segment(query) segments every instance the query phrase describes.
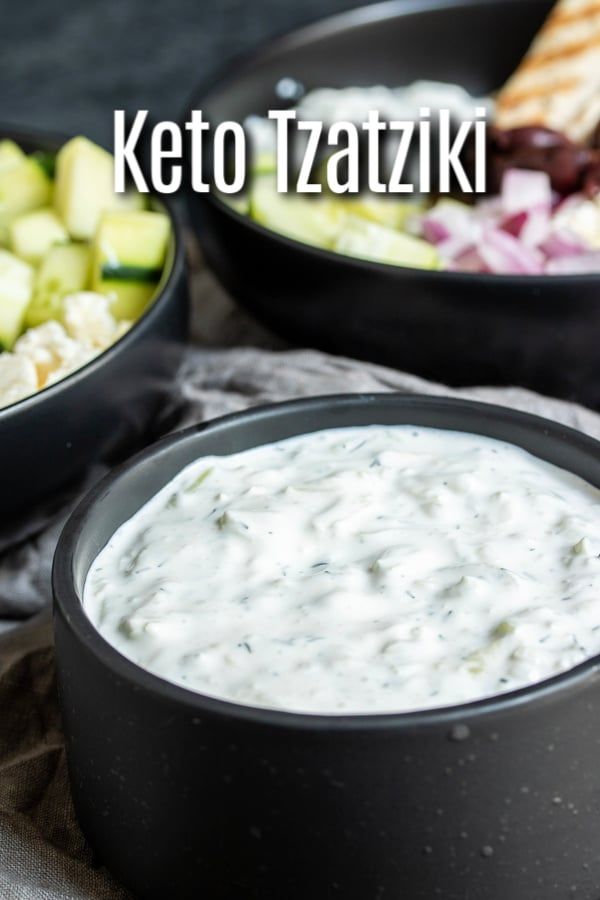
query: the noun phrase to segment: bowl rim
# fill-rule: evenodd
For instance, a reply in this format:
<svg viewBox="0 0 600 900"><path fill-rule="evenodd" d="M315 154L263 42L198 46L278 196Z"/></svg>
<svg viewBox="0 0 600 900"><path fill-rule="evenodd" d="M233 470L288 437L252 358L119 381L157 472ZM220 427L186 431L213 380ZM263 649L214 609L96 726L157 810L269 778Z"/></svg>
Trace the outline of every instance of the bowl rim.
<svg viewBox="0 0 600 900"><path fill-rule="evenodd" d="M254 49L236 56L231 63L217 68L212 77L203 79L190 95L182 119L186 119L192 109L199 108L221 90L233 87L252 68L274 55L280 55L288 49L307 45L328 35L348 31L380 21L430 13L438 10L493 5L518 6L520 0L383 0L372 5L363 6L319 18L264 40ZM498 283L510 286L529 285L541 289L554 285L565 288L586 283L600 284L600 273L550 274L526 275L522 274L478 273L420 268L355 257L309 244L268 228L229 206L214 192L198 195L198 202L212 205L223 215L242 226L291 250L302 251L323 262L336 263L349 268L384 273L398 272L398 277L409 275L415 278L440 278L449 284L478 284L483 288ZM188 184L185 192L189 203L196 196ZM535 300L544 304L544 298L537 295ZM541 6L546 0L537 0Z"/></svg>
<svg viewBox="0 0 600 900"><path fill-rule="evenodd" d="M139 327L151 326L155 318L160 316L163 305L171 301L172 292L181 278L185 277L186 261L182 218L169 197L150 191L146 196L163 207L170 220L172 231L172 255L166 264L155 294L148 306L123 336L82 366L69 373L55 382L5 407L0 406L0 429L7 420L24 415L46 400L55 397L89 376L126 350L136 341ZM53 145L56 151L75 134L71 136L41 129L13 126L8 123L0 123L0 137L14 140L17 144L44 145Z"/></svg>
<svg viewBox="0 0 600 900"><path fill-rule="evenodd" d="M137 690L173 703L195 715L206 714L223 718L303 731L352 731L373 732L389 729L409 729L431 726L451 728L455 725L553 700L567 691L583 688L600 673L600 654L587 659L570 669L521 688L464 703L403 712L336 714L298 712L240 704L181 686L145 669L125 656L104 638L87 615L75 584L75 568L81 536L97 505L122 477L152 459L158 462L176 445L194 440L206 432L217 432L233 424L249 424L282 414L306 411L323 412L332 407L367 407L374 404L386 404L408 410L453 411L457 414L489 416L497 422L513 423L552 442L567 444L583 454L600 460L600 441L575 429L535 415L495 404L455 397L389 392L368 392L313 396L253 407L205 421L163 437L111 471L86 494L67 520L59 539L52 566L53 611L55 622L58 616L80 645L117 680L128 682Z"/></svg>

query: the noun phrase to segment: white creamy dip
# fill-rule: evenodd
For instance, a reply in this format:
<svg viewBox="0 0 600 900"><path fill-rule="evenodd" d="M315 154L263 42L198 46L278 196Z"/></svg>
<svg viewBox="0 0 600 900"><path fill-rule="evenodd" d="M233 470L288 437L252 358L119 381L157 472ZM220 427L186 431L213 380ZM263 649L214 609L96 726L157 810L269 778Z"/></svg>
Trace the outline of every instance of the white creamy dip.
<svg viewBox="0 0 600 900"><path fill-rule="evenodd" d="M510 444L468 434L405 426L325 430L224 457L203 457L184 470L117 531L92 565L84 589L84 607L97 628L121 653L163 678L202 693L248 705L316 713L366 713L414 710L468 701L534 683L600 653L600 490Z"/></svg>
<svg viewBox="0 0 600 900"><path fill-rule="evenodd" d="M475 98L459 85L443 82L420 80L405 86L391 88L382 85L364 87L320 88L310 91L298 103L299 117L305 119L314 119L330 123L346 120L354 122L361 122L367 119L370 110L378 110L383 118L390 120L417 120L423 107L434 111L448 109L457 121L473 119L477 108L484 107L491 114L494 102L488 98Z"/></svg>
<svg viewBox="0 0 600 900"><path fill-rule="evenodd" d="M474 119L477 109L484 108L490 116L494 108L493 100L488 97L477 98L472 96L460 85L438 81L420 80L407 85L393 88L381 85L339 88L325 87L310 90L297 104L298 118L305 120L322 121L326 126L343 120L359 124L366 121L371 110L377 110L382 117L390 121L418 121L422 109L427 108L434 114L446 108L457 122ZM276 143L275 122L265 117L253 115L246 118L245 127L252 140L254 153L271 153L275 151Z"/></svg>

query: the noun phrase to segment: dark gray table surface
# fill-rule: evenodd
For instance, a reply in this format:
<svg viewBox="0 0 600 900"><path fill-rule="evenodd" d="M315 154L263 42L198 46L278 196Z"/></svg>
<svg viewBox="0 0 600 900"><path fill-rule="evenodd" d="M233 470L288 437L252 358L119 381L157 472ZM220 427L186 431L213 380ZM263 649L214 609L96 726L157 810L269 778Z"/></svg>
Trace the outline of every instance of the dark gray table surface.
<svg viewBox="0 0 600 900"><path fill-rule="evenodd" d="M112 144L112 113L115 106L131 111L147 107L156 118L179 118L193 87L234 55L257 44L263 38L323 15L359 5L360 0L169 0L58 0L57 4L42 0L13 4L0 0L0 121L29 126L39 126L66 133L82 132L107 144Z"/></svg>

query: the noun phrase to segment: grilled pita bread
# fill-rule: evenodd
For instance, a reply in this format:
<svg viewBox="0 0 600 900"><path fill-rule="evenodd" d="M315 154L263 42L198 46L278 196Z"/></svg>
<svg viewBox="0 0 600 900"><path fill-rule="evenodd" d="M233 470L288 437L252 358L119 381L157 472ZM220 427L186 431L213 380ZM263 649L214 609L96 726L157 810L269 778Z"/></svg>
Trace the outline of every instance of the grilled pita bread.
<svg viewBox="0 0 600 900"><path fill-rule="evenodd" d="M600 0L559 0L539 32L522 62L498 94L495 121L498 127L505 129L533 125L544 126L562 132L577 143L587 141L600 120Z"/></svg>

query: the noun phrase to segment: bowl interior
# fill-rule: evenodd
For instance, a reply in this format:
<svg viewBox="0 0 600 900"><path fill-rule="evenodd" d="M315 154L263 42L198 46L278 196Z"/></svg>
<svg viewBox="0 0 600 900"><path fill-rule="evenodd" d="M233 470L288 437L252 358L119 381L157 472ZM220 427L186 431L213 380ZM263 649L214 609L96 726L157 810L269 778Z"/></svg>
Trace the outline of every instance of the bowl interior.
<svg viewBox="0 0 600 900"><path fill-rule="evenodd" d="M214 87L198 93L192 105L203 109L212 123L227 119L243 120L248 114L264 114L268 109L284 105L274 89L282 77L294 78L308 90L317 87L364 86L382 84L393 87L421 79L456 82L475 94L485 93L498 88L515 67L553 4L550 0L437 0L422 2L392 0L329 18L272 42L240 65Z"/></svg>

